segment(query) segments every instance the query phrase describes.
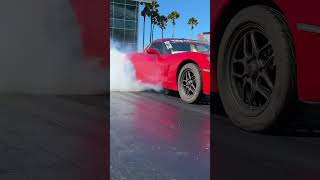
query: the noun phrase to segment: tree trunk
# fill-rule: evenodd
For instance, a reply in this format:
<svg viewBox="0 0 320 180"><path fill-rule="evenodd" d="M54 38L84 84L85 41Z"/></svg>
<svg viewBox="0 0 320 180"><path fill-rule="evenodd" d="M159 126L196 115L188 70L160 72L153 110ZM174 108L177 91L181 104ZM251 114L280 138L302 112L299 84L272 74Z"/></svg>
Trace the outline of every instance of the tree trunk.
<svg viewBox="0 0 320 180"><path fill-rule="evenodd" d="M154 23L152 26L152 36L151 40L153 43L154 37Z"/></svg>
<svg viewBox="0 0 320 180"><path fill-rule="evenodd" d="M146 16L144 16L143 29L143 49L144 51L144 47L145 43L144 45L145 41L145 22Z"/></svg>
<svg viewBox="0 0 320 180"><path fill-rule="evenodd" d="M161 27L162 33L162 40L163 38L163 29Z"/></svg>
<svg viewBox="0 0 320 180"><path fill-rule="evenodd" d="M172 38L174 38L174 33L175 25L173 25L173 26Z"/></svg>
<svg viewBox="0 0 320 180"><path fill-rule="evenodd" d="M191 27L191 39L193 39L193 27Z"/></svg>
<svg viewBox="0 0 320 180"><path fill-rule="evenodd" d="M151 40L152 36L152 18L150 16L150 39L149 39L151 44L152 40L152 38Z"/></svg>

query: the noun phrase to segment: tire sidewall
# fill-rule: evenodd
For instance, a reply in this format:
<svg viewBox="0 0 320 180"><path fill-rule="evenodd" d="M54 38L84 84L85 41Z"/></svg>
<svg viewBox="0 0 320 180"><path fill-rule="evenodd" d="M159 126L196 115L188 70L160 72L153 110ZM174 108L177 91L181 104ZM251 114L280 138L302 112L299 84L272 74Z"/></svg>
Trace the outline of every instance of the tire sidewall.
<svg viewBox="0 0 320 180"><path fill-rule="evenodd" d="M294 66L293 64L292 47L290 46L290 42L285 36L283 32L284 28L281 24L281 20L272 11L269 7L258 5L260 6L251 6L240 11L231 21L227 27L222 39L218 55L218 70L217 75L219 86L219 92L226 111L232 121L243 129L257 131L273 125L285 107L292 90L292 77L294 74L292 71ZM252 22L259 24L263 29L267 37L271 42L275 57L276 69L276 79L275 84L271 98L265 109L261 112L257 113L247 110L237 102L233 92L232 92L230 83L227 79L228 76L226 70L228 63L227 56L230 39L237 27L241 26L241 23Z"/></svg>

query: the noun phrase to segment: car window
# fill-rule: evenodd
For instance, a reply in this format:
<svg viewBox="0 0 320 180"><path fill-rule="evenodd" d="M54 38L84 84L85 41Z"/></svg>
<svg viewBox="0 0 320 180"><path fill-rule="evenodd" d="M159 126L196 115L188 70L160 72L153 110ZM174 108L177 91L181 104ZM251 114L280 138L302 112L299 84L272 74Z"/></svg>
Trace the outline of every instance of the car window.
<svg viewBox="0 0 320 180"><path fill-rule="evenodd" d="M170 41L166 41L162 44L164 45L164 49L167 53L171 53L188 52L200 52L209 53L210 51L210 45L208 44L203 43L199 43L195 41L179 40L168 40Z"/></svg>
<svg viewBox="0 0 320 180"><path fill-rule="evenodd" d="M167 48L164 42L161 43L162 47L163 54L171 54L171 53L170 49Z"/></svg>
<svg viewBox="0 0 320 180"><path fill-rule="evenodd" d="M149 48L152 48L158 50L159 53L162 54L163 54L163 47L161 42L155 42L152 44L151 45Z"/></svg>
<svg viewBox="0 0 320 180"><path fill-rule="evenodd" d="M192 44L194 51L195 52L210 52L210 46L207 44L197 43L193 43L195 44Z"/></svg>
<svg viewBox="0 0 320 180"><path fill-rule="evenodd" d="M174 52L189 51L191 51L190 43L185 42L181 41L170 41L171 46L173 47L170 49Z"/></svg>

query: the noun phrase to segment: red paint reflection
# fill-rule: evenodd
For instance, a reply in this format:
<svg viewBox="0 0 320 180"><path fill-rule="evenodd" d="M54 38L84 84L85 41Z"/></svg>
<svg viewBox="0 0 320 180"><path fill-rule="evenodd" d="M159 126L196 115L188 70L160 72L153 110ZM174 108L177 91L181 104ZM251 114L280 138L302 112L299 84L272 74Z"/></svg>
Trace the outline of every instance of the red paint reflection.
<svg viewBox="0 0 320 180"><path fill-rule="evenodd" d="M133 119L134 119L134 127L142 131L146 135L154 140L160 140L169 142L173 142L177 138L177 134L179 126L177 119L177 112L176 108L167 105L162 103L160 103L143 98L138 98L135 102L134 112L135 112Z"/></svg>
<svg viewBox="0 0 320 180"><path fill-rule="evenodd" d="M198 133L199 145L200 149L204 151L210 151L210 120L206 118L207 119L202 120L201 122L202 122L200 126L199 135Z"/></svg>
<svg viewBox="0 0 320 180"><path fill-rule="evenodd" d="M151 100L146 98L138 97L140 98L135 99L134 106L133 124L134 128L139 130L139 134L140 133L147 137L154 142L163 142L170 143L173 145L178 145L186 146L194 151L198 152L200 151L205 152L209 152L210 148L210 123L209 116L205 115L198 114L194 112L190 112L186 113L184 109L165 103L158 101ZM190 117L191 114L194 117Z"/></svg>

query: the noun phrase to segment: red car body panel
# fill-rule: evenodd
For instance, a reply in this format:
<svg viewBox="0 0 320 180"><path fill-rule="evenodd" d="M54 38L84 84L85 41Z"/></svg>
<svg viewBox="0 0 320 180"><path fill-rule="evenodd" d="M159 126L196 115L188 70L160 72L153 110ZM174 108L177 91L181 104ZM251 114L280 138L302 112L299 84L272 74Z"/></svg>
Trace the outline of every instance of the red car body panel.
<svg viewBox="0 0 320 180"><path fill-rule="evenodd" d="M247 4L263 4L270 5L279 9L283 13L287 20L292 34L295 48L296 61L297 89L299 99L303 101L320 101L320 69L319 71L320 63L320 32L309 32L300 28L298 28L300 24L314 25L319 28L320 24L320 12L319 14L320 1L318 0L292 1L288 0L260 1L256 0L251 1L245 0L215 0L212 6L212 12L211 31L213 32L212 41L214 46L215 40L218 46L219 42L217 42L217 36L221 36L222 31L218 29L221 21L227 21L226 14L234 13ZM213 59L213 74L212 78L213 92L218 92L218 85L216 77L216 67L217 61Z"/></svg>
<svg viewBox="0 0 320 180"><path fill-rule="evenodd" d="M199 67L201 72L203 85L203 94L210 94L210 67L209 54L202 53L196 52L184 52L173 54L162 54L158 56L153 54L149 54L145 51L141 52L132 53L128 54L129 60L133 63L135 70L136 79L144 83L159 85L164 88L176 91L178 90L178 86L177 81L179 73L180 68L187 62L192 62L196 63Z"/></svg>

